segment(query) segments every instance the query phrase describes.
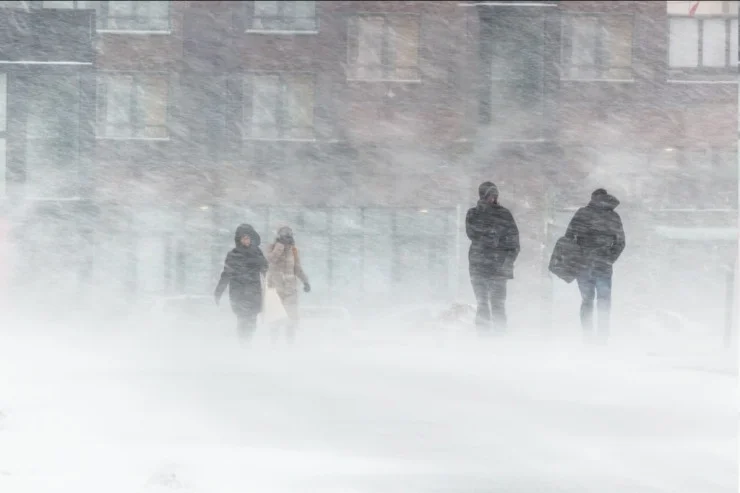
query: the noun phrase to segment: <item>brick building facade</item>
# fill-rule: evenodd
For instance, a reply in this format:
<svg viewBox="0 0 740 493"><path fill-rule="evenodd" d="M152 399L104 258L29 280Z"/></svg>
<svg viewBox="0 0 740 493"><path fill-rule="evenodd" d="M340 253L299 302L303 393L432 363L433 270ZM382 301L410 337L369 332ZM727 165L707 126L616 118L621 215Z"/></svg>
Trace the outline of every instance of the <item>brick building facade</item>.
<svg viewBox="0 0 740 493"><path fill-rule="evenodd" d="M79 276L129 293L208 292L236 222L250 220L268 237L280 222L290 222L306 240L306 267L315 273L316 298L324 302L351 303L358 281L365 299L381 299L392 291L413 301L453 298L465 284L465 242L460 237L460 218L482 178L497 181L523 230L522 278L540 279L553 218L584 202L592 188L603 184L618 194L635 222L646 223L653 211L672 208L720 209L718 224L737 217L737 2L704 2L693 18L688 15L688 2L561 2L348 2L256 2L210 1L144 2L28 1L27 18L56 18L58 33L74 14L94 16L92 68L77 67L80 109L79 141L82 146L69 190L35 188L30 161L10 136L31 133L21 120L8 121L7 203L26 217L41 202L64 208L62 199L76 198L89 212L88 232L80 236L87 260L80 262ZM52 75L62 68L23 64L7 65L8 88L19 87L19 72L33 70ZM36 36L35 48L41 57L52 44L45 36ZM8 116L12 113L19 95L8 89ZM128 267L122 272L108 270L109 265ZM61 181L38 179L39 186Z"/></svg>

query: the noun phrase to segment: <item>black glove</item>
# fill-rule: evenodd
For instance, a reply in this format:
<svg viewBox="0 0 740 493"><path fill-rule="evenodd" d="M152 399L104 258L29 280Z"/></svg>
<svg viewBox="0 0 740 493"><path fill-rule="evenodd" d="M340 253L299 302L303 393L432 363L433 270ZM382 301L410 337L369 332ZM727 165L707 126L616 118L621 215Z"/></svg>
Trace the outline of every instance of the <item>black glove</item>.
<svg viewBox="0 0 740 493"><path fill-rule="evenodd" d="M304 292L306 293L310 293L311 291L311 287L309 283L304 283Z"/></svg>

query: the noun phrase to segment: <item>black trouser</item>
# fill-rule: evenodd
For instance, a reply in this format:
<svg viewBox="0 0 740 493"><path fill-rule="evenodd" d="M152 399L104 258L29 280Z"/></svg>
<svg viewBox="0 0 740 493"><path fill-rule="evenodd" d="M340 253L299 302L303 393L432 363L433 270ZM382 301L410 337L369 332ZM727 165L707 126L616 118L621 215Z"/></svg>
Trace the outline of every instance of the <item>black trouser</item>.
<svg viewBox="0 0 740 493"><path fill-rule="evenodd" d="M256 329L257 321L257 315L237 315L237 331L239 338L242 342L246 342L250 341Z"/></svg>
<svg viewBox="0 0 740 493"><path fill-rule="evenodd" d="M502 277L482 277L471 273L471 280L477 303L476 321L476 325L479 330L487 330L492 327L497 330L502 331L506 329L507 325L507 320L505 306L507 291L507 279Z"/></svg>
<svg viewBox="0 0 740 493"><path fill-rule="evenodd" d="M598 310L598 332L600 336L604 338L608 337L610 328L610 316L612 281L612 275L608 272L591 272L578 277L577 280L582 299L580 312L581 326L588 336L594 332L593 316L595 299Z"/></svg>

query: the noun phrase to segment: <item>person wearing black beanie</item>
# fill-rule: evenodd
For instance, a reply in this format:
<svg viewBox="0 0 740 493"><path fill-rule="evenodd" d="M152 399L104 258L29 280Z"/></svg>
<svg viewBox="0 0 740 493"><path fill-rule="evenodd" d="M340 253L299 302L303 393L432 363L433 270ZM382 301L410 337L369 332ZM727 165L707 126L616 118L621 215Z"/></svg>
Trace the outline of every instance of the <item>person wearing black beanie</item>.
<svg viewBox="0 0 740 493"><path fill-rule="evenodd" d="M498 204L499 190L493 182L484 182L479 187L479 203L466 213L466 232L471 242L469 253L469 269L471 281L477 302L476 325L481 334L487 332L493 327L496 331L503 331L508 327L505 306L507 281L513 278L513 267L520 250L518 228L510 211Z"/></svg>

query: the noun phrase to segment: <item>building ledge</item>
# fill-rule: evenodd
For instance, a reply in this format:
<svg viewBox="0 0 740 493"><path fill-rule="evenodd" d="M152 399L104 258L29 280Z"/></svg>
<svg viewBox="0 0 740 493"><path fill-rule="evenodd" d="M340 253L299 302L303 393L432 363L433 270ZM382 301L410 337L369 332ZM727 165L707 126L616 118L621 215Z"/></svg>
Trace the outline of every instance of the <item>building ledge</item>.
<svg viewBox="0 0 740 493"><path fill-rule="evenodd" d="M507 1L491 2L482 1L480 2L472 2L458 3L457 5L461 7L467 7L490 6L497 7L495 6L518 7L557 7L557 4L553 3L545 2L523 2L513 1L505 2Z"/></svg>
<svg viewBox="0 0 740 493"><path fill-rule="evenodd" d="M346 78L347 82L373 83L393 83L416 84L421 84L423 80L419 79L368 79Z"/></svg>
<svg viewBox="0 0 740 493"><path fill-rule="evenodd" d="M114 137L100 136L96 136L96 140L101 141L107 141L105 140L114 141L147 141L164 142L168 142L171 140L170 137L164 137L160 138L154 137Z"/></svg>
<svg viewBox="0 0 740 493"><path fill-rule="evenodd" d="M247 142L285 142L308 143L314 143L319 142L316 138L307 138L303 139L299 138L259 138L245 137L243 140Z"/></svg>
<svg viewBox="0 0 740 493"><path fill-rule="evenodd" d="M65 61L42 61L20 60L0 60L0 65L56 65L79 66L92 66L93 62Z"/></svg>
<svg viewBox="0 0 740 493"><path fill-rule="evenodd" d="M738 79L733 80L729 79L723 80L693 80L685 79L687 80L679 79L669 79L666 83L673 84L688 84L692 85L699 84L710 84L714 85L719 84L729 84L738 85Z"/></svg>
<svg viewBox="0 0 740 493"><path fill-rule="evenodd" d="M561 82L576 83L622 83L629 84L637 82L634 78L630 79L621 79L599 78L586 78L582 79L564 78L560 78Z"/></svg>
<svg viewBox="0 0 740 493"><path fill-rule="evenodd" d="M120 30L102 29L98 29L96 33L103 34L109 34L132 35L162 35L164 36L172 34L172 31L168 30L165 31L161 30Z"/></svg>
<svg viewBox="0 0 740 493"><path fill-rule="evenodd" d="M308 31L302 30L270 30L252 29L248 29L244 32L250 34L273 35L315 35L319 34L319 30L312 30Z"/></svg>

